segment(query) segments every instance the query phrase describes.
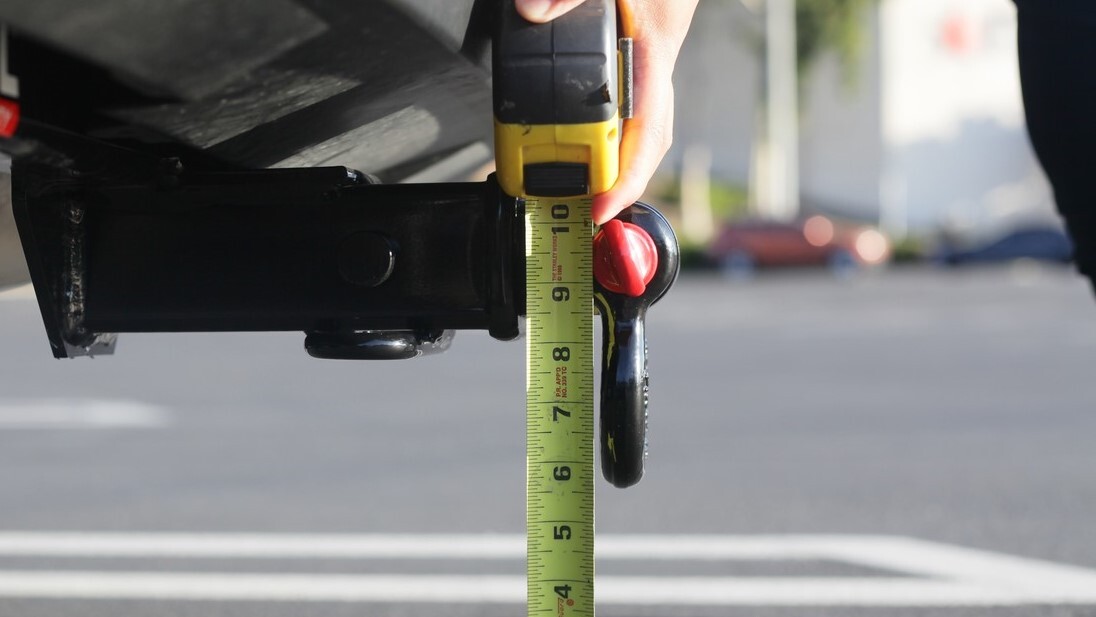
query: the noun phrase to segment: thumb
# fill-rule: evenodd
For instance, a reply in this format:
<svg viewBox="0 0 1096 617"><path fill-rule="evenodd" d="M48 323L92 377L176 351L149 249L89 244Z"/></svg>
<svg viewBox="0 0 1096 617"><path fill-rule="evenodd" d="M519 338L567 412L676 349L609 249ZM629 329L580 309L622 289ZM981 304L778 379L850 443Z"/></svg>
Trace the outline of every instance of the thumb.
<svg viewBox="0 0 1096 617"><path fill-rule="evenodd" d="M519 14L528 21L536 23L544 23L554 19L583 3L584 0L513 0Z"/></svg>

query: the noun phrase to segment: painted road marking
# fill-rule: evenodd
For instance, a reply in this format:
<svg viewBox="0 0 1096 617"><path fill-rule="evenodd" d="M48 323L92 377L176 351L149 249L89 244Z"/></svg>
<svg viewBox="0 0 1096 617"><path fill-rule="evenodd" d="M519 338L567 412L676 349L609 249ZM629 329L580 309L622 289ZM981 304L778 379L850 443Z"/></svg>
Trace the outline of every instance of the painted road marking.
<svg viewBox="0 0 1096 617"><path fill-rule="evenodd" d="M707 561L762 560L827 560L892 571L903 577L788 577L606 576L598 579L599 603L631 605L916 606L1007 606L1041 604L1096 604L1096 570L895 536L820 535L781 536L606 536L598 538L597 557L602 560ZM234 572L164 572L28 571L0 570L0 597L267 601L521 603L525 600L525 578L517 576L479 575L423 575L258 574ZM524 559L524 536L515 535L278 535L256 534L125 534L0 532L0 556L149 558L298 559Z"/></svg>
<svg viewBox="0 0 1096 617"><path fill-rule="evenodd" d="M165 409L152 405L132 401L92 399L42 399L38 400L0 400L0 430L72 430L135 428L161 428L170 424L170 416Z"/></svg>
<svg viewBox="0 0 1096 617"><path fill-rule="evenodd" d="M489 603L520 604L526 600L526 579L520 576L346 575L239 574L235 573L59 572L0 572L0 596L28 598L133 599L156 600L443 603ZM598 604L718 606L722 605L843 606L988 606L1075 603L1045 594L1034 595L1003 589L988 590L956 583L886 579L742 579L734 578L602 577L598 579Z"/></svg>

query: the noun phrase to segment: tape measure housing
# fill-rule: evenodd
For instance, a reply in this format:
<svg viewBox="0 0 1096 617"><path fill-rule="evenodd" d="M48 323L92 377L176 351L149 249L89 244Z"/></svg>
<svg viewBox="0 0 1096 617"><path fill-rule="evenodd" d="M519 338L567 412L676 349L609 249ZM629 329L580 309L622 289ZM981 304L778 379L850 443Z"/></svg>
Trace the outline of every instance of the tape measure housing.
<svg viewBox="0 0 1096 617"><path fill-rule="evenodd" d="M495 138L497 177L504 192L511 195L534 194L547 194L528 185L530 166L557 163L570 163L581 164L587 168L585 183L570 194L598 194L609 190L617 180L619 163L620 117L615 115L607 121L579 124L533 125L509 124L495 120Z"/></svg>
<svg viewBox="0 0 1096 617"><path fill-rule="evenodd" d="M616 0L588 0L547 24L534 24L524 20L510 2L503 3L498 31L493 44L493 93L497 179L508 195L592 195L608 191L617 180L621 132L622 56L618 46ZM527 180L534 166L557 164L583 164L589 169L586 181L569 193L534 191Z"/></svg>

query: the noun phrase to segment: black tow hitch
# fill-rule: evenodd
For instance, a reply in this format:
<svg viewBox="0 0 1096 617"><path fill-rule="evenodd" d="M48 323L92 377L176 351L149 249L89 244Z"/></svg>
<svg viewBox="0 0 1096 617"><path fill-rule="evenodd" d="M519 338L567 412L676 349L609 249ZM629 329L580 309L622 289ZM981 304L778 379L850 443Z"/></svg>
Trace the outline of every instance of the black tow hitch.
<svg viewBox="0 0 1096 617"><path fill-rule="evenodd" d="M304 331L308 353L321 358L399 359L445 349L455 329L485 330L501 341L516 338L523 307L523 228L516 200L502 194L494 182L381 186L357 172L342 167L224 172L187 171L176 159L153 159L101 144L82 140L82 155L63 168L14 158L12 205L53 354L59 358L112 353L117 332Z"/></svg>
<svg viewBox="0 0 1096 617"><path fill-rule="evenodd" d="M401 185L376 184L367 176L344 167L230 171L188 170L178 159L154 157L26 122L22 132L39 136L56 149L13 158L12 207L53 355L59 359L113 353L118 332L302 331L311 356L334 359L406 359L447 349L456 330L485 330L500 341L517 338L525 301L525 233L522 201L505 195L491 176L486 182ZM678 272L678 245L668 222L652 207L637 203L600 231L595 241L596 302L605 327L601 397L602 426L623 437L610 445L619 463L605 470L610 481L622 486L635 482L642 472L646 426L647 386L645 312L671 286ZM636 271L633 246L646 247L648 270Z"/></svg>

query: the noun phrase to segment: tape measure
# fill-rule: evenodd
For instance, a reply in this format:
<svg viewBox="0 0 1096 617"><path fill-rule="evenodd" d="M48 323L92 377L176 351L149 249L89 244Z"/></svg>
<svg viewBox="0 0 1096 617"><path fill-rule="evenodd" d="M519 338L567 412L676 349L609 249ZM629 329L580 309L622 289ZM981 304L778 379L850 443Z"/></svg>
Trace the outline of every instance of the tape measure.
<svg viewBox="0 0 1096 617"><path fill-rule="evenodd" d="M525 199L526 227L527 405L527 469L528 615L594 615L594 395L593 284L592 233L589 198L555 199Z"/></svg>
<svg viewBox="0 0 1096 617"><path fill-rule="evenodd" d="M502 190L524 202L527 365L527 570L529 615L592 616L594 612L594 486L595 480L594 283L593 231L590 195L606 191L617 181L622 99L631 99L620 85L630 63L630 45L622 53L618 48L615 0L589 0L548 24L532 24L523 20L509 2L504 2L493 46L496 176Z"/></svg>

